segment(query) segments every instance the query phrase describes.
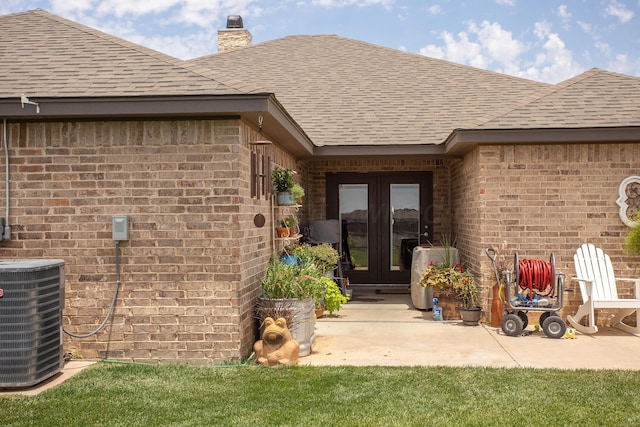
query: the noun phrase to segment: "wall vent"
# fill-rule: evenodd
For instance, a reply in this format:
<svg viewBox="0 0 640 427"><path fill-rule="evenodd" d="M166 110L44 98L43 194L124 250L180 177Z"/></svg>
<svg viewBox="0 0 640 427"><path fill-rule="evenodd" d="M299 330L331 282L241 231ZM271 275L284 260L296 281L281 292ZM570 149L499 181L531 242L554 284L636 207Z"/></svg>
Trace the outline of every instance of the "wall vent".
<svg viewBox="0 0 640 427"><path fill-rule="evenodd" d="M62 311L64 304L64 260L0 260L0 387L27 387L35 385L57 374L63 367L62 336Z"/></svg>

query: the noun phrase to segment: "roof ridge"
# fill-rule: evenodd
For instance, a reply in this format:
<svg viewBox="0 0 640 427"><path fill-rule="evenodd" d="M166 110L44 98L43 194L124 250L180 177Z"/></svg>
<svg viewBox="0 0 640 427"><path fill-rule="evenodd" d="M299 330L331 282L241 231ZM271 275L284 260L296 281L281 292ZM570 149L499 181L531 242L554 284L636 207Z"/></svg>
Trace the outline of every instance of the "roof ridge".
<svg viewBox="0 0 640 427"><path fill-rule="evenodd" d="M472 69L487 74L493 75L518 81L524 81L536 83L543 85L547 84L542 82L485 69L429 56L423 54L380 45L370 42L343 36L336 34L292 34L274 39L264 41L237 49L223 52L218 52L196 58L189 59L188 61L200 61L218 55L222 56L233 54L242 50L258 48L265 44L277 42L283 40L297 38L318 38L329 37L334 39L347 41L370 46L374 48L381 49L398 54L404 54L419 59L441 63L460 69Z"/></svg>
<svg viewBox="0 0 640 427"><path fill-rule="evenodd" d="M476 122L475 127L479 127L519 109L535 102L557 91L556 85L551 85L541 89L541 93L529 95L524 97L518 102L508 105L491 115L481 118Z"/></svg>
<svg viewBox="0 0 640 427"><path fill-rule="evenodd" d="M42 9L36 9L25 13L36 13L44 18L53 20L59 23L107 41L113 43L171 65L181 68L229 88L243 93L248 94L248 91L240 89L229 84L214 77L211 69L196 64L192 64L164 53L142 46L83 24L59 16Z"/></svg>

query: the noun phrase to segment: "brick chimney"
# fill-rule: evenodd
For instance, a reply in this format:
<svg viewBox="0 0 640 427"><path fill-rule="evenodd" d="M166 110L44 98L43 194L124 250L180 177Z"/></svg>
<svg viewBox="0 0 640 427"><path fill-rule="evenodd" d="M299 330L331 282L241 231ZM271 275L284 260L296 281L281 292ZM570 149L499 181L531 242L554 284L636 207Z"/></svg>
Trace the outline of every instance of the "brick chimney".
<svg viewBox="0 0 640 427"><path fill-rule="evenodd" d="M243 47L251 45L252 37L249 31L243 28L242 16L237 15L229 15L227 19L227 24L226 29L218 30L218 53L234 50Z"/></svg>

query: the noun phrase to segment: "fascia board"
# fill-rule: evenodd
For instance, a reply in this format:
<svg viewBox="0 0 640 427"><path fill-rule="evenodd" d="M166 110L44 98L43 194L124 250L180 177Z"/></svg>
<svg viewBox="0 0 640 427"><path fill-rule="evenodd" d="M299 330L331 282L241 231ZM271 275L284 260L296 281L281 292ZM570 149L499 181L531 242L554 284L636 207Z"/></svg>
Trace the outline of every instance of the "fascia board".
<svg viewBox="0 0 640 427"><path fill-rule="evenodd" d="M263 115L263 130L284 143L285 147L297 156L309 156L313 150L313 145L308 137L272 94L227 95L122 97L57 98L38 97L30 98L30 102L38 102L39 114L35 105L27 104L23 106L19 97L0 99L0 118L12 120L62 120L115 119L205 117L243 117L259 130L259 117Z"/></svg>
<svg viewBox="0 0 640 427"><path fill-rule="evenodd" d="M569 144L592 143L625 143L640 142L640 127L614 127L610 128L540 129L500 129L472 130L458 129L453 131L445 142L446 154L463 155L478 145L487 144L521 144L525 145L538 144Z"/></svg>
<svg viewBox="0 0 640 427"><path fill-rule="evenodd" d="M353 145L349 146L329 146L315 147L313 154L313 158L333 158L356 157L362 158L373 157L409 157L414 156L447 157L445 151L444 145Z"/></svg>

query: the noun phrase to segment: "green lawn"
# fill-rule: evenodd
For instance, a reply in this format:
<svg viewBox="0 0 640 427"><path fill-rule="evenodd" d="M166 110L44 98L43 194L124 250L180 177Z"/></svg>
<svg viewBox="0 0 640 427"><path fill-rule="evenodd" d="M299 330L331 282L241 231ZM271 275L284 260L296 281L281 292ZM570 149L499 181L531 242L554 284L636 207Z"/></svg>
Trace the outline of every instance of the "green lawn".
<svg viewBox="0 0 640 427"><path fill-rule="evenodd" d="M250 366L217 368L100 363L86 370L59 386L33 397L9 396L1 398L0 426L209 426L213 425L246 426L323 426L528 425L623 426L640 425L640 371L574 371L519 369L391 367L287 367L269 368Z"/></svg>

